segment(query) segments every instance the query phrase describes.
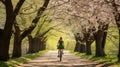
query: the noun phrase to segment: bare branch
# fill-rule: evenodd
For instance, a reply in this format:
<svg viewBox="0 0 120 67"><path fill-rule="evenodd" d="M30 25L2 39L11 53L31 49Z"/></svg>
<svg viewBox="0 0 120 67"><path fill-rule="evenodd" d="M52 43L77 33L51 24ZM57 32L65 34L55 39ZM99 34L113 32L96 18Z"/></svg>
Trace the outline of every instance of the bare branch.
<svg viewBox="0 0 120 67"><path fill-rule="evenodd" d="M19 0L19 1L16 6L14 12L14 14L15 16L19 14L18 13L21 7L25 1L26 0Z"/></svg>

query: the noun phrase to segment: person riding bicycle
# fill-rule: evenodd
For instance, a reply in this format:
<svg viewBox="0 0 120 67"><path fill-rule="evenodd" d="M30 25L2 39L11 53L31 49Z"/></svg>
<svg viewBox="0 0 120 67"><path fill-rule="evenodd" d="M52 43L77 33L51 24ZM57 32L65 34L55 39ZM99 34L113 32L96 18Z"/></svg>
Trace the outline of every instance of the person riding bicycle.
<svg viewBox="0 0 120 67"><path fill-rule="evenodd" d="M64 45L64 42L62 37L60 37L60 38L57 45L58 53L58 58L59 56L60 51L61 49L63 54Z"/></svg>

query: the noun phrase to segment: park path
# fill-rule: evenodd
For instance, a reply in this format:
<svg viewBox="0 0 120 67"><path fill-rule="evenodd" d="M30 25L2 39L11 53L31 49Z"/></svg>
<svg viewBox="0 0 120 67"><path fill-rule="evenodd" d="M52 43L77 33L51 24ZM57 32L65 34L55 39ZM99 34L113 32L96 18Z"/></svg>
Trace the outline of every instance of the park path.
<svg viewBox="0 0 120 67"><path fill-rule="evenodd" d="M82 58L81 58L70 53L68 52L70 51L64 51L63 59L60 63L58 56L57 58L57 51L51 51L53 50L50 51L44 55L40 57L34 59L24 64L23 64L20 66L18 67L108 67L108 65L106 65L103 63L99 63L89 60ZM111 67L113 67L112 65Z"/></svg>

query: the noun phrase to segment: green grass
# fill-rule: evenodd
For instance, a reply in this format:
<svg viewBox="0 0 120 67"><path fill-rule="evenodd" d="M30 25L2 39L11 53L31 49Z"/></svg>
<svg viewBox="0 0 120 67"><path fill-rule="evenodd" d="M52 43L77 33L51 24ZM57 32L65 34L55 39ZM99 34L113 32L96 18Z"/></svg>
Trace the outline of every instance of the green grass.
<svg viewBox="0 0 120 67"><path fill-rule="evenodd" d="M120 62L117 62L117 55L111 55L113 54L109 55L108 55L104 57L95 57L95 55L87 55L84 53L75 52L71 51L71 53L83 58L85 58L93 61L102 62L107 64L111 64L115 66L116 67L120 67Z"/></svg>
<svg viewBox="0 0 120 67"><path fill-rule="evenodd" d="M37 53L29 54L28 54L19 58L11 59L8 61L4 62L0 61L0 67L15 67L19 66L19 65L31 60L37 57L41 56L47 52L47 50L44 50Z"/></svg>

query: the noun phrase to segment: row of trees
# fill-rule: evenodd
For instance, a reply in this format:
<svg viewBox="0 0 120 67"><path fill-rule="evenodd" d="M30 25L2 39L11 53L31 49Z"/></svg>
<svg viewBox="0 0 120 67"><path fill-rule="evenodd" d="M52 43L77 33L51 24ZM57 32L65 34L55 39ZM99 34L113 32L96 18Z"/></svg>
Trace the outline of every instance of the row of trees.
<svg viewBox="0 0 120 67"><path fill-rule="evenodd" d="M12 57L20 57L21 55L21 50L22 40L26 37L28 36L29 38L30 41L31 42L30 38L31 37L27 35L31 34L31 33L37 25L37 22L38 24L40 18L41 18L43 13L47 7L49 2L49 0L45 0L43 1L43 5L40 7L39 7L37 11L35 11L36 16L35 16L31 22L31 24L28 28L23 31L21 31L16 18L20 13L20 10L25 2L27 1L25 0L19 0L16 5L14 5L12 0L0 0L2 4L3 5L5 6L5 10L6 14L5 15L6 17L5 22L4 29L1 29L0 32L0 59L1 61L5 61L9 60L9 50L10 40L13 32L14 32L14 44ZM42 42L46 41L46 37L43 38L39 40L43 41ZM47 34L45 33L49 31L47 31L41 35L40 38L44 36L44 34ZM31 40L33 41L37 41L35 37L34 40ZM30 49L29 51L31 54L32 50L31 52L32 49ZM44 49L43 46L42 48L38 48L40 49ZM13 31L13 26L15 30Z"/></svg>
<svg viewBox="0 0 120 67"><path fill-rule="evenodd" d="M5 20L0 22L3 23L4 23L3 30L1 27L0 32L0 61L5 61L9 60L10 56L9 55L9 48L10 44L11 36L14 36L13 48L12 57L20 57L22 54L22 41L27 37L29 42L29 46L28 53L32 53L37 52L40 50L44 50L46 47L46 42L48 38L48 37L47 33L51 30L61 25L61 23L57 23L54 25L52 25L50 26L52 20L56 21L57 18L53 19L54 18L50 19L50 17L53 17L51 12L55 13L53 12L55 11L50 11L50 9L55 9L55 7L59 7L59 6L64 4L68 2L69 1L63 1L63 4L61 4L53 6L51 1L51 3L49 3L50 1L51 0L42 0L38 2L39 1L25 0L21 0L17 1L13 0L6 1L8 0L0 0L1 10L2 8L4 13L4 17L2 17L2 19L4 19ZM33 37L33 35L32 30L33 32L35 28L37 29L36 34L35 33ZM49 6L48 8L48 4L51 4ZM57 30L56 28L55 30ZM1 18L0 19L1 21Z"/></svg>
<svg viewBox="0 0 120 67"><path fill-rule="evenodd" d="M101 1L97 0L96 1L92 0L94 1L89 0L85 1L81 0L82 1L77 0L73 0L72 3L72 5L75 11L76 11L75 14L78 17L75 17L79 19L77 21L78 25L82 28L81 29L79 28L81 31L83 35L84 36L80 36L80 34L77 30L75 34L76 42L76 46L75 51L81 52L81 51L81 49L85 49L82 52L86 52L86 54L92 54L91 49L91 45L95 40L95 44L96 48L95 46L96 51L95 52L95 56L106 56L105 50L106 40L107 35L108 31L109 25L111 22L116 22L116 24L118 28L119 32L120 30L119 31L120 21L120 11L119 13L120 0L99 0ZM118 61L120 61L120 31L119 34L119 40ZM83 43L81 42L84 42L84 45L82 46Z"/></svg>
<svg viewBox="0 0 120 67"><path fill-rule="evenodd" d="M58 1L55 1L52 5L56 6L53 10L52 20L53 19L57 20L56 21L64 24L63 26L64 30L66 27L68 32L69 29L74 35L76 42L75 51L84 52L86 52L86 54L91 55L92 53L91 49L91 45L95 40L95 47L96 51L95 52L95 56L106 56L105 50L106 40L108 32L108 27L109 29L110 24L115 22L118 27L118 30L120 31L119 29L120 19L120 14L119 10L120 6L120 0L85 0L62 0ZM120 61L120 38L119 40L118 61ZM120 36L120 32L119 32L119 36Z"/></svg>
<svg viewBox="0 0 120 67"><path fill-rule="evenodd" d="M13 33L14 33L14 44L12 57L20 57L21 55L21 48L22 42L25 37L28 37L29 43L29 48L28 53L32 53L37 52L40 50L46 49L45 48L45 43L47 40L47 34L51 29L58 28L59 30L59 26L61 26L68 31L72 32L74 35L76 41L76 45L74 50L80 52L86 52L86 54L91 55L92 53L91 49L91 45L95 40L95 46L96 50L95 52L95 56L106 56L105 49L107 33L108 33L109 24L115 21L119 31L119 46L118 57L118 61L120 61L120 28L119 30L120 24L120 11L119 13L120 0L76 0L57 0L50 3L50 0L45 0L41 2L44 4L40 4L42 5L38 7L35 3L30 4L28 1L24 0L20 0L18 1L13 3L11 0L7 1L8 0L0 0L5 10L5 18L6 18L4 22L5 22L4 29L0 29L0 60L1 60L5 61L9 59L9 50L10 40ZM29 27L22 30L19 24L18 17L18 16L22 15L27 15L32 16L32 17L33 18L28 20L30 20L29 23L31 22L30 26ZM49 12L50 11L46 11L50 13L51 14L47 15L42 13L47 9L53 9ZM33 38L32 33L32 32L35 28L37 25L37 29L38 29ZM49 26L51 21L55 23L51 27L47 27L47 26ZM26 7L22 7L27 4L26 3L31 5L29 6L31 8ZM39 25L38 23L40 18L41 19L44 21L40 21ZM45 25L47 28L48 29L44 28L44 24ZM47 5L50 4L49 8L46 8L49 6ZM33 17L34 14L36 16L34 17ZM14 32L13 30L14 27ZM43 29L45 30L44 32ZM32 8L32 12L31 10Z"/></svg>

